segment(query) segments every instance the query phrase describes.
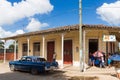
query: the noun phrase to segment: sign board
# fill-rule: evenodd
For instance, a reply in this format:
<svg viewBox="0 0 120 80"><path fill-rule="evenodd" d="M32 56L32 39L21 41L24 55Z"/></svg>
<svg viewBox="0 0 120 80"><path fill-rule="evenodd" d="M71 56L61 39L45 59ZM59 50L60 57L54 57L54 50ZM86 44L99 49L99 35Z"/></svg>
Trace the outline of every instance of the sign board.
<svg viewBox="0 0 120 80"><path fill-rule="evenodd" d="M116 40L116 36L114 35L103 35L103 41L108 42L115 42Z"/></svg>

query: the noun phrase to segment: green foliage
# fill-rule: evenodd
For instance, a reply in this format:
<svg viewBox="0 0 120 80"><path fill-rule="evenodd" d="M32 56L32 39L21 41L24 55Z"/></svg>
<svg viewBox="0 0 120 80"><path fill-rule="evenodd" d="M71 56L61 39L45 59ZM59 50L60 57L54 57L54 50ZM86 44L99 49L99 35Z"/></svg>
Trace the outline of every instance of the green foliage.
<svg viewBox="0 0 120 80"><path fill-rule="evenodd" d="M13 52L15 47L14 43L10 45L9 44L9 49L13 50ZM18 51L18 45L16 45L16 51Z"/></svg>
<svg viewBox="0 0 120 80"><path fill-rule="evenodd" d="M4 42L2 41L0 41L0 49L4 49Z"/></svg>
<svg viewBox="0 0 120 80"><path fill-rule="evenodd" d="M14 44L10 44L12 45L9 45L9 49L14 49Z"/></svg>

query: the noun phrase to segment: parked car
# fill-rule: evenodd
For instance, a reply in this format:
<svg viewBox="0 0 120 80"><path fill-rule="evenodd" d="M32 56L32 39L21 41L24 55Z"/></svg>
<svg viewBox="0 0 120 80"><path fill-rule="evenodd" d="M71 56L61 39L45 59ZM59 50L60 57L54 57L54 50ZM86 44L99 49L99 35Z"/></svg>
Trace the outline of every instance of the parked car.
<svg viewBox="0 0 120 80"><path fill-rule="evenodd" d="M10 70L13 71L19 70L20 71L27 71L32 73L30 74L38 74L39 72L43 72L53 70L58 68L58 62L55 61L51 62L46 61L46 59L38 56L23 56L20 60L16 61L10 61L9 64Z"/></svg>

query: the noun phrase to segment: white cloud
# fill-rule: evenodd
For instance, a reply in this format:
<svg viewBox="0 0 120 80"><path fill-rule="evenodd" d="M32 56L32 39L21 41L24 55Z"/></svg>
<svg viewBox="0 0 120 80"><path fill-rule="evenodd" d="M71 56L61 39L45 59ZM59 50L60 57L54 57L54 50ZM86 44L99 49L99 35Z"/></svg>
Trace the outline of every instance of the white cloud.
<svg viewBox="0 0 120 80"><path fill-rule="evenodd" d="M45 27L49 25L46 23L42 23L37 20L33 18L32 18L29 24L27 25L26 30L29 32L33 31L37 31L41 29L43 27Z"/></svg>
<svg viewBox="0 0 120 80"><path fill-rule="evenodd" d="M36 14L46 14L53 10L53 5L50 4L50 0L22 0L22 1L18 3L14 3L13 5L9 2L6 0L0 0L0 25L6 24L10 24L14 23L14 22L26 17L30 17Z"/></svg>
<svg viewBox="0 0 120 80"><path fill-rule="evenodd" d="M97 8L96 12L97 11L96 13L100 16L101 19L111 24L118 25L120 25L120 1L115 1L117 2L111 3L110 4L104 3L103 5L98 8Z"/></svg>
<svg viewBox="0 0 120 80"><path fill-rule="evenodd" d="M5 31L1 26L0 28L0 38L8 37L18 35L16 34L21 34L26 33L22 30L18 30L15 32L14 33L9 31ZM12 44L14 40L9 40L7 41L6 42L5 47L8 48L10 44Z"/></svg>
<svg viewBox="0 0 120 80"><path fill-rule="evenodd" d="M17 30L16 32L12 33L11 37L12 36L14 36L19 34L23 34L26 33L22 30Z"/></svg>
<svg viewBox="0 0 120 80"><path fill-rule="evenodd" d="M1 26L0 28L0 38L8 37L17 35L18 34L23 34L25 32L22 30L18 30L15 32L14 33L9 31L5 31Z"/></svg>

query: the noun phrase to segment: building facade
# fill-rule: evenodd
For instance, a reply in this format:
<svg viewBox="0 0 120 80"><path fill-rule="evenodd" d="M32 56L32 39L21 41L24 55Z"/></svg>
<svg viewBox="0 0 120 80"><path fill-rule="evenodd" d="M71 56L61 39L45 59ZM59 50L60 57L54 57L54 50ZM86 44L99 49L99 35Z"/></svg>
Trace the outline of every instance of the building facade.
<svg viewBox="0 0 120 80"><path fill-rule="evenodd" d="M58 61L60 66L64 66L64 64L70 64L74 66L80 66L80 59L79 42L79 25L70 25L72 26L67 26L61 27L45 30L33 32L23 34L11 37L3 38L2 39L2 40L6 40L13 39L18 42L18 58L20 58L22 56L28 56L26 55L33 56L40 56L45 57L48 61L52 61L54 51L57 55L57 61ZM109 53L113 53L117 51L118 51L119 47L118 43L119 43L120 38L119 36L119 32L120 28L119 27L115 27L100 25L83 25L82 28L82 41L83 41L82 45L83 51L82 49L83 58L82 60L87 64L88 64L89 58L89 53L92 52L92 53L98 50L104 51L106 55ZM115 35L116 37L116 41L112 42L107 42L103 41L103 35Z"/></svg>

